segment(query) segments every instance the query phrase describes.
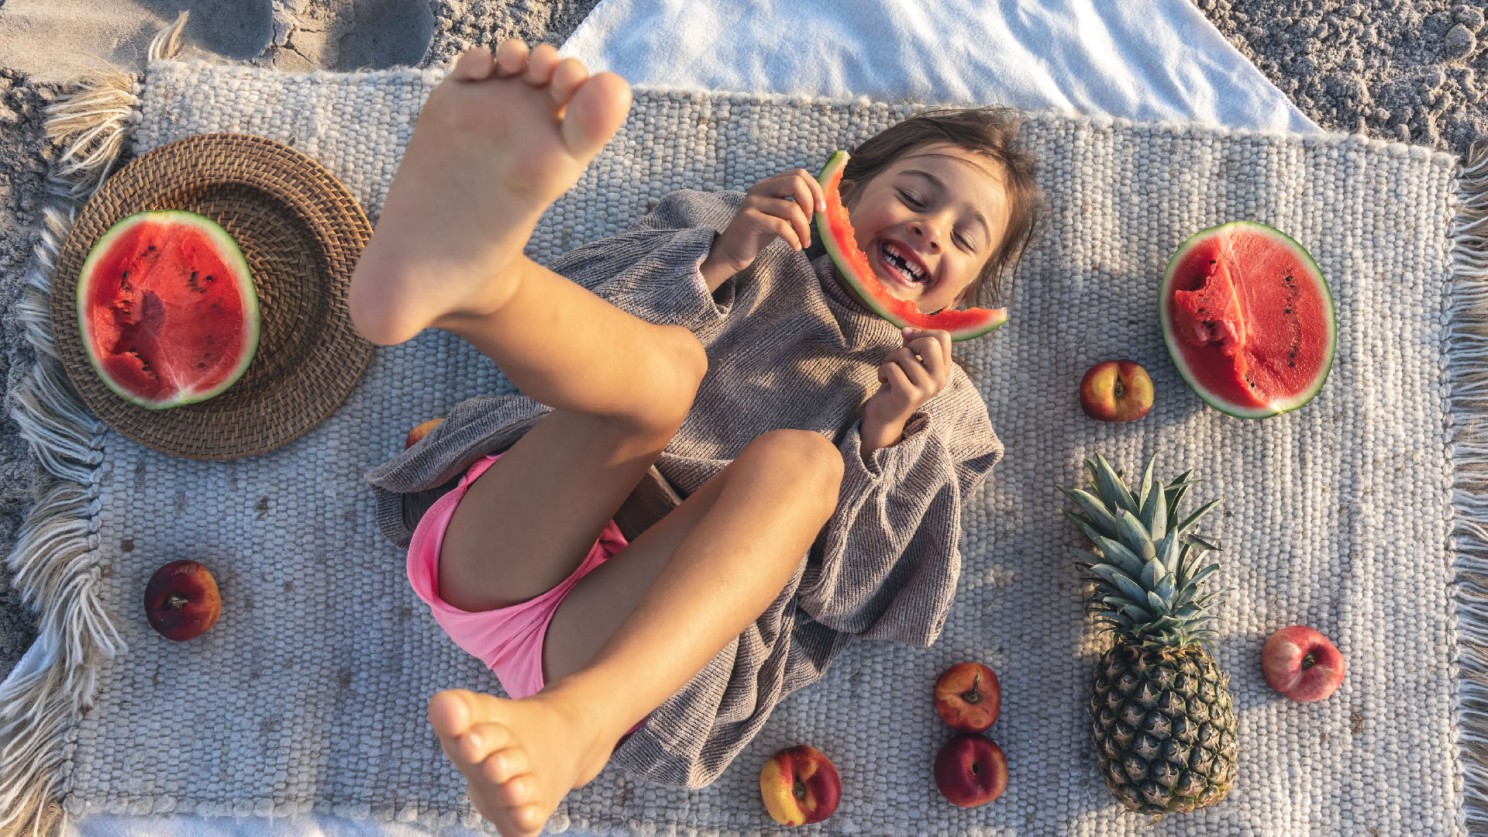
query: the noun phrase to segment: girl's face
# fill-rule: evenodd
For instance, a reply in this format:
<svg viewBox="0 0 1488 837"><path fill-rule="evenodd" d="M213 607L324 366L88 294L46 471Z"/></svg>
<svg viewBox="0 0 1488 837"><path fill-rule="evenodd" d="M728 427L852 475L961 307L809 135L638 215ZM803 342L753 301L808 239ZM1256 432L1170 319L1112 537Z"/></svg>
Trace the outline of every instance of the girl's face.
<svg viewBox="0 0 1488 837"><path fill-rule="evenodd" d="M841 186L857 241L889 295L912 303L925 314L962 303L978 276L1002 240L1009 221L1002 174L996 162L945 142L916 148L864 183L846 182Z"/></svg>

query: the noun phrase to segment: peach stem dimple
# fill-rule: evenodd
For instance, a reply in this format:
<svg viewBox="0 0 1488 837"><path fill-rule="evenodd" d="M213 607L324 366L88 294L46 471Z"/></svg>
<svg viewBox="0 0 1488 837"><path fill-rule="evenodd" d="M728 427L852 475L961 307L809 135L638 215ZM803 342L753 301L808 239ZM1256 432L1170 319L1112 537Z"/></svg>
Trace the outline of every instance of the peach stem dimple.
<svg viewBox="0 0 1488 837"><path fill-rule="evenodd" d="M969 703L975 704L980 702L981 696L978 688L980 679L979 673L974 676L973 682L967 691L962 693L961 697ZM1121 394L1118 388L1118 396Z"/></svg>

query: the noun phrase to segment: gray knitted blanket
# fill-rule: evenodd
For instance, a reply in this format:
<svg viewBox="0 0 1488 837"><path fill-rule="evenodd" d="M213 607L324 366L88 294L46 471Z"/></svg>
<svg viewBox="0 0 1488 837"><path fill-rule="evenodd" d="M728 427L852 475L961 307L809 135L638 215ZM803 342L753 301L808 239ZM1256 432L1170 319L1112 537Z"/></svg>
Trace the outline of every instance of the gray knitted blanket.
<svg viewBox="0 0 1488 837"><path fill-rule="evenodd" d="M609 769L561 805L549 828L753 835L774 828L759 800L758 769L777 748L808 742L833 757L845 782L840 810L818 830L836 834L1459 834L1483 818L1482 762L1467 749L1481 740L1483 693L1461 670L1481 671L1485 586L1484 312L1484 228L1465 201L1486 188L1445 155L1357 138L1242 135L1208 128L1036 114L1025 126L1050 200L1049 224L1012 289L1008 327L960 347L1008 452L983 493L967 502L960 591L941 640L929 650L866 642L852 645L818 684L784 701L762 733L715 785L696 792L643 784ZM213 463L176 460L128 442L77 409L42 366L12 408L55 480L13 559L42 612L45 649L0 689L0 742L28 749L0 764L0 793L58 796L70 812L241 814L318 812L428 823L476 822L457 771L443 758L423 711L438 688L492 689L491 675L444 636L407 586L402 552L379 537L364 473L397 452L409 427L472 395L510 390L484 358L448 334L430 332L405 345L378 351L361 385L327 422L281 450L247 460ZM1242 753L1235 789L1220 806L1153 825L1120 809L1096 770L1085 707L1095 659L1105 646L1082 614L1082 582L1065 548L1078 542L1055 488L1081 479L1082 459L1098 451L1129 470L1154 453L1161 476L1197 469L1196 501L1221 496L1225 599L1214 654L1233 679ZM1155 318L1158 279L1171 252L1192 231L1238 217L1270 222L1308 246L1333 286L1340 328L1336 366L1321 396L1300 412L1256 423L1221 416L1188 391L1167 357ZM541 225L531 252L540 259L627 226L664 194L678 188L741 188L789 166L811 168L913 110L908 105L642 90L624 130ZM125 126L139 152L191 134L233 130L278 138L317 159L342 179L375 219L434 73L292 74L161 60L151 65ZM987 662L1001 677L1004 708L990 734L1007 753L1011 784L1001 800L974 810L954 808L937 793L930 764L949 732L934 714L930 687L940 670L968 658ZM167 559L210 556L226 603L221 623L202 639L173 645L150 631L139 606L144 579ZM1265 685L1258 656L1269 632L1297 622L1316 626L1336 642L1349 662L1343 689L1321 704L1291 704ZM1090 363L1122 356L1145 363L1159 392L1153 413L1133 425L1100 424L1080 413L1075 391ZM45 255L67 223L60 215L39 243L38 291L47 284Z"/></svg>

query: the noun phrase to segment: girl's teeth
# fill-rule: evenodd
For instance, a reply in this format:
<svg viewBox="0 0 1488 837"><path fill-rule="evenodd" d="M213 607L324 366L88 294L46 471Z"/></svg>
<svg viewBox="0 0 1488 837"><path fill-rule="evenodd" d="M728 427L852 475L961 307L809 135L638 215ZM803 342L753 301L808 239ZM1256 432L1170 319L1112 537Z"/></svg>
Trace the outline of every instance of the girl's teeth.
<svg viewBox="0 0 1488 837"><path fill-rule="evenodd" d="M889 266L906 282L912 285L920 285L922 281L911 266L909 260L898 253L885 244L882 249L885 260Z"/></svg>

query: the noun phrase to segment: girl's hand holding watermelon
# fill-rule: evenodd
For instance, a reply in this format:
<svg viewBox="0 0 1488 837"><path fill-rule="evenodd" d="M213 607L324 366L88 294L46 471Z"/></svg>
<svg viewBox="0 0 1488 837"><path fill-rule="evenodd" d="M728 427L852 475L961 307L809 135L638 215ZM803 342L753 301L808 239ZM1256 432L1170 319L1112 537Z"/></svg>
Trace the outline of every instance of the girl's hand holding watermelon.
<svg viewBox="0 0 1488 837"><path fill-rule="evenodd" d="M951 339L948 331L918 329L906 327L901 330L905 345L889 353L879 367L877 376L882 386L865 404L862 422L862 455L866 458L874 450L894 444L901 440L904 428L911 416L927 401L942 391L946 383L951 362Z"/></svg>
<svg viewBox="0 0 1488 837"><path fill-rule="evenodd" d="M825 196L818 181L802 168L761 180L749 189L741 207L724 231L716 240L700 269L710 291L715 290L730 277L752 264L760 251L779 237L796 250L804 250L811 240L811 218L814 212L825 208Z"/></svg>

